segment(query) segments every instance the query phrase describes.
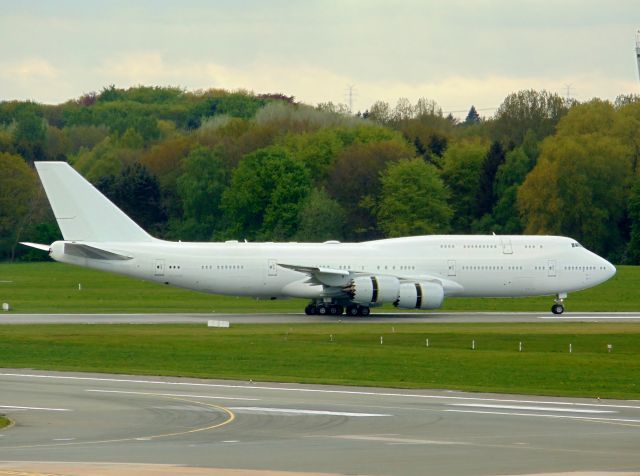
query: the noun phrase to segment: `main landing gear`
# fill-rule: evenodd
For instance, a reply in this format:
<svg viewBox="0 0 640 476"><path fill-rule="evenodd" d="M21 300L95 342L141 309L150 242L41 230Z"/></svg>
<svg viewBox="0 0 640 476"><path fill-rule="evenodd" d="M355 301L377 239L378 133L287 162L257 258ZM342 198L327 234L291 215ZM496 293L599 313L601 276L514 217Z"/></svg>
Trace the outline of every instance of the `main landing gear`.
<svg viewBox="0 0 640 476"><path fill-rule="evenodd" d="M567 296L567 293L558 293L556 296L555 303L551 308L551 312L556 315L558 315L562 314L565 310L563 303Z"/></svg>
<svg viewBox="0 0 640 476"><path fill-rule="evenodd" d="M342 315L344 311L344 307L338 304L331 303L327 303L313 304L313 303L306 306L305 311L305 315Z"/></svg>
<svg viewBox="0 0 640 476"><path fill-rule="evenodd" d="M326 303L322 302L320 303L311 303L305 307L305 315L326 315L339 316L343 314L346 309L346 314L350 316L360 316L364 317L370 315L370 307L353 304L349 304L346 308L338 303Z"/></svg>

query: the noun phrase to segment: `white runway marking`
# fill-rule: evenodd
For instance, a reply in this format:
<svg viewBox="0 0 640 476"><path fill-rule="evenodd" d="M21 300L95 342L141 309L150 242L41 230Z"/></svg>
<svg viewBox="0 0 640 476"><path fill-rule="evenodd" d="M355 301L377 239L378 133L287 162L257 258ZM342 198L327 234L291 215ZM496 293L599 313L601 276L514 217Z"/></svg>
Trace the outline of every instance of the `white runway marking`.
<svg viewBox="0 0 640 476"><path fill-rule="evenodd" d="M276 387L252 384L221 384L186 382L158 381L151 380L108 378L29 374L7 373L0 373L0 376L24 378L82 381L105 382L157 385L209 388L228 388L248 390L264 390L286 392L350 395L384 397L396 397L423 399L463 401L480 401L493 402L561 405L580 407L615 408L640 409L640 405L630 405L572 402L536 400L525 400L496 398L417 394L350 390L334 390L311 388Z"/></svg>
<svg viewBox="0 0 640 476"><path fill-rule="evenodd" d="M103 393L125 394L144 395L157 396L180 397L198 398L211 399L232 400L245 401L260 401L260 399L256 398L230 397L216 396L194 395L192 394L181 394L159 393L145 392L123 391L110 390L90 389L84 389L88 392Z"/></svg>
<svg viewBox="0 0 640 476"><path fill-rule="evenodd" d="M249 407L231 407L228 409L240 412L246 411L251 412L278 413L300 415L318 415L337 416L360 417L387 417L393 415L387 414L359 413L347 412L324 411L318 410L289 409L277 408Z"/></svg>
<svg viewBox="0 0 640 476"><path fill-rule="evenodd" d="M54 408L38 407L16 406L0 405L0 408L4 409L23 410L30 410L51 411L73 411L69 409Z"/></svg>
<svg viewBox="0 0 640 476"><path fill-rule="evenodd" d="M584 319L592 320L607 319L616 320L623 319L640 320L640 316L566 316L562 317L548 316L539 316L536 318L541 319L554 320L561 321L573 319L586 320Z"/></svg>
<svg viewBox="0 0 640 476"><path fill-rule="evenodd" d="M337 435L329 437L331 438L353 440L372 441L389 443L400 444L427 445L469 445L469 443L452 441L436 440L416 439L393 437L381 435Z"/></svg>
<svg viewBox="0 0 640 476"><path fill-rule="evenodd" d="M484 404L471 404L452 404L452 406L463 407L491 408L500 409L524 410L557 412L580 413L598 414L605 413L618 413L610 410L598 410L584 409L566 408L554 407L532 406L508 405Z"/></svg>
<svg viewBox="0 0 640 476"><path fill-rule="evenodd" d="M623 419L599 417L589 417L569 415L559 415L543 414L527 413L505 412L490 411L468 410L446 409L445 412L478 414L499 415L533 417L550 418L583 420L588 421L622 423L640 423L640 419Z"/></svg>

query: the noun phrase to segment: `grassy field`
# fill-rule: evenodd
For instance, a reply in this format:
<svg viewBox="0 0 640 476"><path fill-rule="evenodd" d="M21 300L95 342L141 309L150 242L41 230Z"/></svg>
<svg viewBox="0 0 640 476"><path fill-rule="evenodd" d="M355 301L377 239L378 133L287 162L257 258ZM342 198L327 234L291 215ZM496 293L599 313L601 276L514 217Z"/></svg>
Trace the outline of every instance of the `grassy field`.
<svg viewBox="0 0 640 476"><path fill-rule="evenodd" d="M1 429L9 425L10 423L10 421L5 417L1 415L0 416L0 429Z"/></svg>
<svg viewBox="0 0 640 476"><path fill-rule="evenodd" d="M2 367L236 379L242 380L296 382L413 388L438 388L511 393L640 399L640 324L569 323L519 324L374 324L366 325L335 323L331 324L264 325L240 325L225 330L193 325L105 325L0 326L0 360ZM475 339L476 350L470 350Z"/></svg>
<svg viewBox="0 0 640 476"><path fill-rule="evenodd" d="M32 263L10 264L0 264L0 302L9 302L16 313L43 312L71 313L90 312L294 312L301 312L307 302L302 300L260 301L252 299L203 294L57 263ZM597 287L570 295L566 305L568 311L640 311L640 267L620 266L614 278ZM548 311L552 303L552 297L541 298L489 299L456 298L445 300L443 311ZM82 291L78 290L78 284L82 284ZM395 309L390 306L382 309Z"/></svg>

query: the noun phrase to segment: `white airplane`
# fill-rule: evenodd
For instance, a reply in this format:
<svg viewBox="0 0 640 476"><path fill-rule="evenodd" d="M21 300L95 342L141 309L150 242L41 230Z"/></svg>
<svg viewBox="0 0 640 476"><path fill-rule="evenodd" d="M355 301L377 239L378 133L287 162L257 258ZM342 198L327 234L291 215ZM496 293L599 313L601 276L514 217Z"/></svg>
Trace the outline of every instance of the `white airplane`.
<svg viewBox="0 0 640 476"><path fill-rule="evenodd" d="M445 297L510 297L556 295L551 311L555 314L562 314L567 293L595 286L611 278L617 269L606 260L587 250L570 238L553 236L439 235L386 239L357 243L326 242L322 243L254 243L231 241L216 243L169 242L154 238L140 227L65 162L35 162L36 167L64 239L49 245L22 243L49 252L53 260L189 289L210 293L273 299L291 297L311 299L305 310L307 314L355 315L368 316L371 308L389 303L403 309L435 309L441 306Z"/></svg>

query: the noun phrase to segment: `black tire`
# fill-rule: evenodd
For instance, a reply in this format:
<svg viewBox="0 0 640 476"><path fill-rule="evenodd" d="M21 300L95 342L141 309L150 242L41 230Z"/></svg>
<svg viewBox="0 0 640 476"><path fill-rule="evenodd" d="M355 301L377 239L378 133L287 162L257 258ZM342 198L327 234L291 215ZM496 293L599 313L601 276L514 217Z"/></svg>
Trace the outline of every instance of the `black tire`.
<svg viewBox="0 0 640 476"><path fill-rule="evenodd" d="M327 306L321 305L317 307L317 313L320 315L326 315L328 312Z"/></svg>
<svg viewBox="0 0 640 476"><path fill-rule="evenodd" d="M563 305L559 304L554 304L551 309L552 313L556 315L561 315L564 311L565 310Z"/></svg>
<svg viewBox="0 0 640 476"><path fill-rule="evenodd" d="M308 315L313 315L317 314L317 308L315 305L311 304L310 304L306 306L305 310L305 314Z"/></svg>
<svg viewBox="0 0 640 476"><path fill-rule="evenodd" d="M358 312L359 310L358 314L363 317L366 317L370 315L370 311L369 307L364 306L360 306Z"/></svg>
<svg viewBox="0 0 640 476"><path fill-rule="evenodd" d="M336 305L330 305L328 309L329 310L329 314L334 316L337 315L338 315L338 306Z"/></svg>
<svg viewBox="0 0 640 476"><path fill-rule="evenodd" d="M358 306L354 305L351 305L347 306L347 311L346 311L349 316L357 316L359 315L359 311Z"/></svg>
<svg viewBox="0 0 640 476"><path fill-rule="evenodd" d="M341 315L344 313L344 307L341 305L336 305L337 311L336 315L340 316Z"/></svg>

